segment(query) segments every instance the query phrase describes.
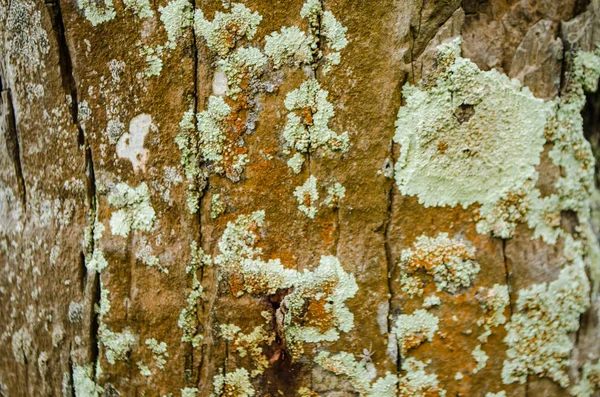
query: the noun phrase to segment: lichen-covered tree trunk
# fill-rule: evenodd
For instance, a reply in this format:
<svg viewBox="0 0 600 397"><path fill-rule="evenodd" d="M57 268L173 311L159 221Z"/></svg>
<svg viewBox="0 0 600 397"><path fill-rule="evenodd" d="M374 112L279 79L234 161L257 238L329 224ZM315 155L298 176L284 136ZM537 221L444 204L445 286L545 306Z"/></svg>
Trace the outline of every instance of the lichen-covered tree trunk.
<svg viewBox="0 0 600 397"><path fill-rule="evenodd" d="M596 0L286 0L0 0L0 396L368 396L372 397L469 396L595 396L600 386L600 244L600 192L596 158L600 158L600 2Z"/></svg>

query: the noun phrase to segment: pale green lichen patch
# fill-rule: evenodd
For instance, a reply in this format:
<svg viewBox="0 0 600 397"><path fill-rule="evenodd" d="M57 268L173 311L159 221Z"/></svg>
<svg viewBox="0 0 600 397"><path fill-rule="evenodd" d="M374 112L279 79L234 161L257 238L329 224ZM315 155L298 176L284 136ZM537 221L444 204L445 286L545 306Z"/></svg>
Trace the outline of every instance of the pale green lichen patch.
<svg viewBox="0 0 600 397"><path fill-rule="evenodd" d="M261 75L267 63L267 59L260 49L253 47L242 47L234 51L231 55L224 59L219 60L217 64L220 70L224 72L227 80L228 88L226 92L227 96L232 97L240 93L245 89L241 87L250 82L250 86Z"/></svg>
<svg viewBox="0 0 600 397"><path fill-rule="evenodd" d="M153 359L157 367L162 370L165 366L167 357L169 356L167 350L167 345L164 341L159 343L155 338L145 339L146 346L152 351L153 355Z"/></svg>
<svg viewBox="0 0 600 397"><path fill-rule="evenodd" d="M581 379L579 383L571 388L570 393L575 397L592 397L596 391L600 390L600 361L598 361L594 364L589 362L585 363L582 369Z"/></svg>
<svg viewBox="0 0 600 397"><path fill-rule="evenodd" d="M42 23L42 15L40 11L36 9L35 2L27 1L15 1L7 3L10 5L4 9L5 14L0 18L5 21L4 30L5 41L4 48L7 54L13 58L18 63L28 69L34 70L43 68L45 64L45 55L49 53L50 47L47 35Z"/></svg>
<svg viewBox="0 0 600 397"><path fill-rule="evenodd" d="M497 393L494 393L490 392L486 393L485 397L506 397L506 393L505 391L501 391Z"/></svg>
<svg viewBox="0 0 600 397"><path fill-rule="evenodd" d="M226 205L221 199L221 195L219 194L214 194L211 199L210 211L210 215L211 219L215 219L225 212L226 206Z"/></svg>
<svg viewBox="0 0 600 397"><path fill-rule="evenodd" d="M98 385L92 377L93 369L91 364L83 366L75 365L73 368L73 389L75 397L95 397L101 395L104 391L104 389Z"/></svg>
<svg viewBox="0 0 600 397"><path fill-rule="evenodd" d="M426 341L432 341L435 334L438 330L439 319L435 316L425 310L420 309L409 315L403 314L399 315L394 324L393 332L398 342L400 352L403 357L406 355L407 351L418 346Z"/></svg>
<svg viewBox="0 0 600 397"><path fill-rule="evenodd" d="M147 185L144 182L134 189L125 183L118 183L111 191L108 197L108 202L113 207L119 208L119 210L113 213L110 222L111 229L112 233L126 238L132 229L137 230L150 231L153 225L155 217L155 212L150 202L150 198Z"/></svg>
<svg viewBox="0 0 600 397"><path fill-rule="evenodd" d="M199 390L198 388L189 388L185 387L187 388L181 389L181 397L196 397Z"/></svg>
<svg viewBox="0 0 600 397"><path fill-rule="evenodd" d="M232 324L221 326L221 332L223 337L230 342L231 349L236 351L240 357L250 357L255 368L250 374L253 378L263 373L265 369L269 366L269 360L263 352L263 345L269 345L275 340L275 336L274 332L269 332L261 325L255 327L249 334L242 333L240 328Z"/></svg>
<svg viewBox="0 0 600 397"><path fill-rule="evenodd" d="M104 0L102 5L98 4L98 2L91 0L77 0L77 4L79 8L83 10L85 18L93 25L91 26L96 26L103 23L111 20L115 18L116 14L112 0Z"/></svg>
<svg viewBox="0 0 600 397"><path fill-rule="evenodd" d="M505 285L494 284L492 288L480 288L478 291L476 296L485 313L477 322L478 326L483 326L484 332L477 338L482 342L486 342L490 334L491 336L491 327L498 327L498 326L506 323L506 317L504 313L510 302L508 287Z"/></svg>
<svg viewBox="0 0 600 397"><path fill-rule="evenodd" d="M140 247L137 251L135 255L136 259L141 261L145 265L151 268L156 268L161 272L165 274L169 273L168 269L162 266L158 257L153 255L152 248L143 236L140 240Z"/></svg>
<svg viewBox="0 0 600 397"><path fill-rule="evenodd" d="M168 39L165 47L172 49L176 47L178 39L183 36L187 28L191 27L193 23L193 16L192 3L187 0L173 0L164 7L159 7L160 17L161 20L167 33Z"/></svg>
<svg viewBox="0 0 600 397"><path fill-rule="evenodd" d="M186 299L186 305L180 313L178 320L178 325L182 330L183 334L181 340L183 342L191 343L193 347L198 347L203 339L203 335L198 333L199 323L198 325L197 310L198 300L204 297L204 290L198 278L196 272L200 263L198 263L192 258L192 263L187 267L186 271L189 275L191 273L193 277L191 290Z"/></svg>
<svg viewBox="0 0 600 397"><path fill-rule="evenodd" d="M283 27L280 32L274 32L265 38L266 41L264 49L266 55L273 60L273 67L277 69L284 65L296 67L306 64L310 64L313 58L312 47L313 39L307 35L296 26L290 27Z"/></svg>
<svg viewBox="0 0 600 397"><path fill-rule="evenodd" d="M105 258L99 243L105 230L104 226L98 219L96 214L96 218L92 222L94 223L86 228L86 236L84 236L86 252L85 263L86 267L89 272L100 272L109 265Z"/></svg>
<svg viewBox="0 0 600 397"><path fill-rule="evenodd" d="M298 202L298 209L302 212L309 218L313 219L315 216L318 210L316 203L319 197L317 186L317 180L312 174L305 182L302 186L295 187L294 195Z"/></svg>
<svg viewBox="0 0 600 397"><path fill-rule="evenodd" d="M333 105L327 100L328 92L321 89L319 82L314 78L303 83L299 88L288 93L285 100L285 106L289 111L282 135L284 139L286 151L306 154L321 149L331 152L336 151L346 152L349 147L348 133L336 134L329 126L330 119L334 116Z"/></svg>
<svg viewBox="0 0 600 397"><path fill-rule="evenodd" d="M136 341L135 337L127 328L120 332L114 332L104 323L104 318L110 310L110 300L108 299L109 291L101 285L100 300L99 305L95 305L95 311L98 317L98 336L99 344L105 347L105 356L108 362L114 365L116 360L127 361L128 355Z"/></svg>
<svg viewBox="0 0 600 397"><path fill-rule="evenodd" d="M245 397L250 397L255 396L256 392L250 381L250 373L244 368L239 368L234 371L226 374L220 373L213 378L214 393L210 396Z"/></svg>
<svg viewBox="0 0 600 397"><path fill-rule="evenodd" d="M476 365L472 372L474 374L478 373L481 370L485 367L489 358L487 354L482 350L481 345L477 345L475 349L471 353L476 363Z"/></svg>
<svg viewBox="0 0 600 397"><path fill-rule="evenodd" d="M340 205L342 200L345 196L346 188L338 182L335 182L327 188L327 195L324 204L331 208L338 208Z"/></svg>
<svg viewBox="0 0 600 397"><path fill-rule="evenodd" d="M130 11L136 15L140 18L148 18L153 17L154 13L150 5L149 0L123 0L124 5L126 10Z"/></svg>
<svg viewBox="0 0 600 397"><path fill-rule="evenodd" d="M244 37L249 40L253 38L256 33L259 24L263 18L256 12L252 12L241 3L234 3L229 13L216 12L212 22L205 19L203 12L199 9L195 10L194 21L195 33L204 38L209 48L223 58L235 47L236 43Z"/></svg>
<svg viewBox="0 0 600 397"><path fill-rule="evenodd" d="M256 233L264 224L264 212L258 211L248 215L243 215L228 224L218 245L221 252L213 261L219 268L219 276L226 279L233 294L239 296L248 293L256 295L273 295L279 290L288 289L293 286L293 290L284 297L276 314L282 326L287 348L294 359L302 353L302 344L339 339L339 331L347 332L354 327L353 315L344 304L346 300L353 297L358 289L353 275L345 272L337 258L332 256L322 256L316 269L302 272L284 268L278 258L265 261L260 258L262 250L256 246L259 237Z"/></svg>
<svg viewBox="0 0 600 397"><path fill-rule="evenodd" d="M474 203L493 205L509 192L519 188L529 180L535 177L544 143L544 128L552 106L533 96L527 88L494 70L483 72L472 62L459 56L460 39L447 44L443 44L438 51L438 62L440 69L431 84L422 83L417 87L406 84L402 90L407 104L399 109L394 142L401 144L401 156L395 167L396 182L401 192L406 195L418 197L419 202L427 206L461 205L465 207Z"/></svg>
<svg viewBox="0 0 600 397"><path fill-rule="evenodd" d="M569 380L566 370L568 366L570 353L574 346L570 333L579 329L579 316L588 309L590 302L590 286L581 256L582 245L573 242L567 245L572 252L566 252L565 257L570 259L565 261L565 267L561 270L557 279L550 283L536 284L527 289L520 291L517 303L518 312L513 314L506 327L508 332L504 341L510 347L507 351L508 359L503 362L502 378L504 383L525 382L528 375L537 375L551 378L563 387L568 386Z"/></svg>
<svg viewBox="0 0 600 397"><path fill-rule="evenodd" d="M396 376L387 372L384 378L380 378L373 382L373 376L362 361L356 361L354 355L343 351L332 356L329 352L321 352L315 357L314 361L323 368L330 371L339 376L344 376L348 378L355 389L361 396L370 397L396 397L396 387L398 380Z"/></svg>
<svg viewBox="0 0 600 397"><path fill-rule="evenodd" d="M439 291L445 291L451 293L455 293L461 288L469 287L480 270L480 266L475 259L475 249L469 246L462 239L450 239L447 233L441 233L435 238L424 236L419 236L411 248L402 251L400 261L398 265L403 272L400 280L402 290L411 296L423 294L422 281L414 274L420 269L424 269L426 273L433 277Z"/></svg>
<svg viewBox="0 0 600 397"><path fill-rule="evenodd" d="M426 363L420 361L412 357L405 360L402 364L402 370L406 372L404 376L400 378L398 389L398 397L436 396L442 397L446 396L446 391L439 386L439 382L436 374L425 372Z"/></svg>
<svg viewBox="0 0 600 397"><path fill-rule="evenodd" d="M33 347L33 340L27 328L22 327L12 335L11 342L12 349L13 355L18 364L24 365L33 359L34 352Z"/></svg>

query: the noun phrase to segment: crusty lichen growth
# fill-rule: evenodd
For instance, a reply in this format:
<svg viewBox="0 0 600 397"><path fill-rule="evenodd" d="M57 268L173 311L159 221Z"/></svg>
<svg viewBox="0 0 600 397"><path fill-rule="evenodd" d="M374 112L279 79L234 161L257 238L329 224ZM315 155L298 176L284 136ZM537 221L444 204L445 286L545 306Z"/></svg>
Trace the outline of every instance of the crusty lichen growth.
<svg viewBox="0 0 600 397"><path fill-rule="evenodd" d="M150 202L150 198L147 185L143 182L135 189L126 184L121 182L113 188L108 196L108 201L111 206L119 209L112 214L110 221L111 230L113 234L127 237L132 229L146 231L150 231L154 223L155 216L155 212Z"/></svg>
<svg viewBox="0 0 600 397"><path fill-rule="evenodd" d="M483 326L484 332L477 338L482 342L486 342L490 334L491 336L491 327L498 327L498 326L506 323L506 317L504 313L510 302L508 286L504 285L495 284L490 288L480 288L478 291L476 296L485 313L477 322L478 326Z"/></svg>
<svg viewBox="0 0 600 397"><path fill-rule="evenodd" d="M329 352L321 352L316 356L314 360L317 364L339 376L340 375L348 377L352 385L361 396L370 397L396 397L396 384L399 382L396 376L388 372L381 378L372 383L373 377L366 367L365 363L361 361L356 361L354 355L343 351L332 356Z"/></svg>
<svg viewBox="0 0 600 397"><path fill-rule="evenodd" d="M395 176L398 187L403 194L418 197L419 202L427 206L461 205L465 207L474 203L493 205L509 192L519 188L529 180L535 177L544 143L544 127L552 106L534 97L527 88L494 70L483 72L471 61L459 56L460 39L441 45L438 51L437 62L440 68L430 82L421 84L417 87L406 84L402 91L407 103L399 109L394 140L401 145L401 155L395 167Z"/></svg>
<svg viewBox="0 0 600 397"><path fill-rule="evenodd" d="M264 212L257 211L249 215L243 215L228 224L219 243L220 254L215 257L214 262L219 268L219 276L227 280L232 293L238 297L246 293L257 295L273 295L279 290L285 290L294 287L283 299L276 315L282 328L288 350L294 359L302 353L302 344L339 339L339 331L348 332L354 327L353 315L344 304L346 300L353 297L358 289L353 275L345 272L337 258L332 256L322 256L316 269L302 272L284 268L279 259L265 261L260 258L262 250L256 246L259 238L256 232L264 225Z"/></svg>
<svg viewBox="0 0 600 397"><path fill-rule="evenodd" d="M303 185L295 188L294 195L298 202L298 209L302 212L309 218L313 219L315 216L318 210L316 203L319 197L317 185L317 179L312 175L310 175Z"/></svg>
<svg viewBox="0 0 600 397"><path fill-rule="evenodd" d="M197 275L198 269L202 266L207 266L211 264L211 257L205 254L201 247L198 247L197 243L193 241L190 246L190 252L191 258L190 263L186 268L186 273L192 275L192 281L191 290L186 299L186 305L179 314L178 325L182 330L182 336L181 341L190 343L194 347L198 347L203 339L203 335L198 333L199 323L198 325L197 310L198 300L203 298L204 294L204 290Z"/></svg>
<svg viewBox="0 0 600 397"><path fill-rule="evenodd" d="M400 261L398 265L403 272L400 280L402 290L411 296L423 294L422 282L414 273L421 269L434 278L438 291L445 291L451 293L455 293L461 288L469 287L480 270L480 266L475 259L475 249L469 246L461 239L450 239L447 233L440 233L437 237L431 238L423 235L418 238L411 248L402 251Z"/></svg>
<svg viewBox="0 0 600 397"><path fill-rule="evenodd" d="M477 345L475 349L471 353L476 363L476 365L472 372L474 374L478 373L481 370L485 367L489 358L485 351L482 350L481 345Z"/></svg>
<svg viewBox="0 0 600 397"><path fill-rule="evenodd" d="M286 152L295 154L300 153L305 154L321 149L331 152L336 151L346 152L349 147L348 132L338 134L329 128L330 119L335 115L333 105L327 100L328 92L322 89L317 79L311 79L301 84L299 88L287 94L285 101L285 106L289 111L282 135L284 139Z"/></svg>
<svg viewBox="0 0 600 397"><path fill-rule="evenodd" d="M341 204L342 199L345 197L346 190L344 186L338 182L335 182L327 188L327 196L324 203L331 208L338 208Z"/></svg>
<svg viewBox="0 0 600 397"><path fill-rule="evenodd" d="M73 386L73 392L76 397L95 397L101 395L104 391L104 389L98 385L92 376L93 370L92 366L93 365L89 364L84 366L76 365L73 368L73 380L72 378Z"/></svg>
<svg viewBox="0 0 600 397"><path fill-rule="evenodd" d="M103 6L92 0L77 0L77 4L80 9L83 10L84 15L89 22L94 26L98 25L111 20L115 18L116 14L112 0L105 0Z"/></svg>
<svg viewBox="0 0 600 397"><path fill-rule="evenodd" d="M159 6L160 18L168 35L168 40L165 47L172 49L176 48L177 41L192 24L193 22L192 3L187 0L173 0L165 6Z"/></svg>
<svg viewBox="0 0 600 397"><path fill-rule="evenodd" d="M436 331L438 330L439 319L435 316L425 310L420 309L409 315L403 314L399 315L394 324L392 331L396 337L399 347L400 352L403 357L406 355L407 351L418 346L426 341L432 341Z"/></svg>
<svg viewBox="0 0 600 397"><path fill-rule="evenodd" d="M262 345L270 345L275 339L275 333L266 331L263 325L257 326L250 333L246 334L242 333L240 328L233 324L221 325L221 331L223 338L230 341L231 349L236 350L240 357L244 357L249 356L255 368L251 373L251 377L255 377L263 373L265 369L269 366L269 360L263 353Z"/></svg>
<svg viewBox="0 0 600 397"><path fill-rule="evenodd" d="M212 199L211 197L210 212L210 217L211 219L215 219L225 212L226 206L226 205L221 199L221 195L219 194L213 194Z"/></svg>
<svg viewBox="0 0 600 397"><path fill-rule="evenodd" d="M570 393L575 397L589 397L593 396L596 391L600 390L600 361L598 361L594 364L587 362L585 363L582 369L581 379L579 383L571 388Z"/></svg>
<svg viewBox="0 0 600 397"><path fill-rule="evenodd" d="M266 41L264 49L267 56L272 59L274 68L277 69L285 65L297 67L306 64L311 64L313 57L311 45L314 40L302 31L296 26L291 27L283 27L280 32L274 32L264 38Z"/></svg>
<svg viewBox="0 0 600 397"><path fill-rule="evenodd" d="M402 370L407 372L404 376L400 378L398 389L398 397L416 397L423 396L442 397L446 395L446 391L439 387L439 382L436 374L424 372L426 364L412 357L405 360L402 364Z"/></svg>
<svg viewBox="0 0 600 397"><path fill-rule="evenodd" d="M566 370L568 366L570 353L574 346L570 333L579 329L579 318L590 306L590 287L582 257L583 249L581 243L567 239L565 251L565 265L556 280L550 283L536 284L519 292L517 303L518 312L513 314L506 327L508 332L504 340L509 347L507 351L508 359L503 362L502 378L504 383L525 382L528 375L537 375L551 378L563 387L568 386L569 380Z"/></svg>
<svg viewBox="0 0 600 397"><path fill-rule="evenodd" d="M222 371L217 375L213 379L214 393L210 396L241 397L250 397L255 396L256 392L250 380L250 373L244 368L237 368L234 372L230 372L224 375L223 375Z"/></svg>
<svg viewBox="0 0 600 397"><path fill-rule="evenodd" d="M105 230L104 224L100 222L96 213L95 219L91 220L89 216L87 222L90 223L85 229L84 238L84 245L86 250L85 263L87 270L91 272L100 272L109 265L105 258L102 250L100 246L100 241Z"/></svg>
<svg viewBox="0 0 600 397"><path fill-rule="evenodd" d="M153 255L152 248L143 236L140 240L140 247L135 255L136 259L141 261L145 265L151 268L156 268L165 275L169 273L168 269L162 266L158 257Z"/></svg>
<svg viewBox="0 0 600 397"><path fill-rule="evenodd" d="M108 298L109 292L101 283L100 287L100 301L94 307L98 320L98 335L99 345L103 345L106 359L109 363L114 365L117 360L124 361L128 361L128 355L136 341L135 337L127 328L120 332L113 332L103 320L109 312L111 307L110 302Z"/></svg>
<svg viewBox="0 0 600 397"><path fill-rule="evenodd" d="M153 359L157 367L162 370L166 364L168 355L167 346L166 342L159 342L153 338L144 340L146 345L153 354Z"/></svg>

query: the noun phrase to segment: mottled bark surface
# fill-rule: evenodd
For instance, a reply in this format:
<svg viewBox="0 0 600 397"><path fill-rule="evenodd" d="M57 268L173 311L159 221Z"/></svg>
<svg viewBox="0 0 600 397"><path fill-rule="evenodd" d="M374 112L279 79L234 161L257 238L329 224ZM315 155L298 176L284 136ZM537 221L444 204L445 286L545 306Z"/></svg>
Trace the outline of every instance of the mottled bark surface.
<svg viewBox="0 0 600 397"><path fill-rule="evenodd" d="M572 390L584 378L583 365L597 363L600 352L600 330L593 250L597 239L584 238L578 212L562 209L556 228L564 232L554 245L538 237L523 219L508 238L476 230L480 204L425 207L416 196L401 193L392 175L403 149L393 138L399 110L407 103L401 87L440 73L435 54L439 45L461 35L463 55L484 71L495 70L518 80L538 98L557 101L567 88L576 52L592 52L600 42L600 5L579 0L483 1L474 0L394 1L326 0L319 4L346 28L347 45L340 50L341 62L324 74L325 59L314 55L300 66L287 64L276 70L270 58L255 82L242 72L242 96L227 100L234 113L225 123L236 138L226 142L231 152L247 154L247 162L238 176L217 172L210 161L197 161L201 172L188 179L177 139L185 112L202 113L219 90L217 55L193 23L163 19L169 1L113 1L114 17L99 21L88 10L109 9L110 1L0 0L0 395L11 396L181 396L215 394L214 377L257 369L257 356L267 363L262 373L251 375L243 392L226 383L220 395L235 396L390 396L384 392L359 390L357 376L314 362L319 352L350 353L372 383L389 373L399 378L392 396L445 396L482 396L503 391L509 396L589 396L600 383L599 368L586 395ZM294 355L280 319L289 313L282 301L300 286L287 284L273 293L235 293L237 279L213 262L187 272L195 244L214 260L223 252L220 242L229 222L264 209L264 225L251 225L263 261L279 258L283 267L301 272L317 270L321 256L334 256L359 287L355 295L342 301L354 316L353 327L346 332L338 325L336 340L301 343L303 352ZM527 374L525 383L502 381L507 356L507 326L518 309L519 291L557 279L565 264L565 235L584 241L586 270L591 282L590 303L580 318L578 330L566 333L575 346L566 354L568 385L561 385L545 372ZM338 134L348 131L349 150L310 149L298 174L285 164L292 156L285 151L286 95L315 77L335 110L327 125ZM480 265L478 274L454 291L439 291L426 267L412 269L425 284L423 296L411 296L401 287L403 250L414 248L419 237L436 238L441 233L465 242L468 259ZM309 21L301 16L304 1L243 0L244 7L263 16L255 34L228 42L231 46L265 48L266 36L288 25L309 33ZM436 294L441 302L426 309L440 322L432 339L419 329L405 354L398 353L397 318L423 309L424 297ZM491 335L481 343L485 314L481 296L495 285L508 287L510 302L501 310L507 321L491 326ZM536 187L544 197L555 193L557 180L566 173L548 157L553 145L548 139L540 158ZM590 91L583 113L583 130L596 159L600 158L599 97ZM426 364L425 373L437 376L436 386L411 392L403 365L411 357ZM240 353L239 339L227 340L221 325L236 325L244 335L261 328L257 355ZM331 312L322 301L305 299L300 321L328 328ZM300 204L318 205L314 219L301 212L295 192L312 174L318 181L319 201L303 196ZM192 0L184 11L201 10L208 21L233 9L228 1ZM114 204L120 182L134 189L146 184L147 192L126 205ZM583 201L593 211L586 222L599 236L597 191ZM148 203L156 214L150 225L135 227L136 211ZM338 181L346 190L338 205L326 205L327 189ZM112 221L119 210L134 218L129 230L120 235ZM187 342L178 321L187 306L195 323ZM335 52L322 29L316 36L316 51ZM479 371L474 351L479 344L489 359ZM168 356L153 352L151 339L166 343ZM119 333L122 355L105 340L113 333ZM189 211L190 191L199 195L197 212ZM462 123L471 117L468 105L457 116ZM110 310L102 312L103 295L110 301ZM163 62L157 73L150 60ZM98 266L97 253L104 258L106 266ZM311 126L314 112L302 119Z"/></svg>

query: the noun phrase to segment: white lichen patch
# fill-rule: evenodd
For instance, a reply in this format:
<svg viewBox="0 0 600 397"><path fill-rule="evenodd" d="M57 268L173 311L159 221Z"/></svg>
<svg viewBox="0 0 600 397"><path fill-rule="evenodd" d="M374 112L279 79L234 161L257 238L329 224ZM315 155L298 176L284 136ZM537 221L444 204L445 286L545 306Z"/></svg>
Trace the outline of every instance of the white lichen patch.
<svg viewBox="0 0 600 397"><path fill-rule="evenodd" d="M152 351L153 355L153 359L155 363L156 367L162 370L166 364L168 355L167 349L167 345L164 341L159 343L155 338L145 339L145 345Z"/></svg>
<svg viewBox="0 0 600 397"><path fill-rule="evenodd" d="M503 314L510 303L510 299L508 287L505 285L494 284L491 288L480 288L478 291L476 296L480 304L484 311L484 315L477 321L478 326L483 326L484 332L477 338L482 342L486 342L490 334L491 336L491 327L498 327L498 326L506 323L506 316Z"/></svg>
<svg viewBox="0 0 600 397"><path fill-rule="evenodd" d="M152 127L156 128L152 123L151 115L146 114L141 114L132 118L129 127L129 133L122 134L116 145L116 152L119 157L127 159L131 162L134 172L136 172L140 169L145 172L145 164L147 160L148 152L144 147L144 141L146 136Z"/></svg>
<svg viewBox="0 0 600 397"><path fill-rule="evenodd" d="M403 250L398 265L403 273L400 280L402 290L411 296L423 294L422 281L414 275L420 269L424 269L426 273L433 277L439 291L445 291L451 293L455 293L461 288L469 287L480 270L480 266L475 259L475 249L469 246L461 239L450 239L447 233L440 233L437 237L431 238L423 235L418 238L411 248Z"/></svg>
<svg viewBox="0 0 600 397"><path fill-rule="evenodd" d="M328 92L321 89L319 82L314 78L303 83L299 88L288 93L285 100L285 106L289 111L282 135L284 139L286 151L306 154L321 149L331 152L336 151L346 152L349 147L348 132L338 134L329 128L330 119L335 115L333 105L327 100Z"/></svg>
<svg viewBox="0 0 600 397"><path fill-rule="evenodd" d="M187 0L174 0L163 7L159 6L160 19L163 23L165 29L167 33L168 39L165 47L172 49L176 48L177 42L180 37L182 37L186 30L193 25L193 16L192 3Z"/></svg>
<svg viewBox="0 0 600 397"><path fill-rule="evenodd" d="M111 20L115 18L116 14L112 0L105 0L101 2L97 2L93 0L77 0L77 4L80 10L82 10L87 20L94 26L104 23Z"/></svg>
<svg viewBox="0 0 600 397"><path fill-rule="evenodd" d="M313 59L313 51L311 47L313 42L313 38L307 35L296 26L290 27L283 27L280 32L274 32L265 38L266 41L264 49L266 55L273 60L273 66L276 70L284 65L296 67L306 64L310 64Z"/></svg>
<svg viewBox="0 0 600 397"><path fill-rule="evenodd" d="M32 361L34 353L33 339L26 327L22 327L12 335L11 343L13 355L18 364L25 365L27 362Z"/></svg>
<svg viewBox="0 0 600 397"><path fill-rule="evenodd" d="M83 366L77 365L73 366L73 391L75 396L95 397L101 395L105 390L97 384L93 377L93 369L91 364ZM64 389L65 383L63 379L63 391Z"/></svg>
<svg viewBox="0 0 600 397"><path fill-rule="evenodd" d="M302 344L337 340L340 332L347 332L353 328L353 315L344 304L346 300L353 297L358 289L354 276L345 272L337 258L332 256L322 256L316 269L302 272L284 268L278 258L264 261L260 258L262 250L255 246L259 237L256 233L264 224L264 212L258 211L248 215L242 215L235 221L228 224L218 245L221 252L213 261L219 268L219 276L227 280L232 293L237 296L247 293L258 295L271 295L294 286L292 291L284 297L276 314L283 331L288 350L294 359L302 353Z"/></svg>
<svg viewBox="0 0 600 397"><path fill-rule="evenodd" d="M199 390L198 388L189 388L185 387L187 388L181 389L181 397L196 397Z"/></svg>
<svg viewBox="0 0 600 397"><path fill-rule="evenodd" d="M255 396L256 392L250 380L250 373L244 368L239 368L234 371L223 375L222 371L217 375L213 379L214 393L210 396L246 397L250 397Z"/></svg>
<svg viewBox="0 0 600 397"><path fill-rule="evenodd" d="M441 301L439 297L435 295L431 295L426 297L425 296L423 303L423 307L428 309L435 306L439 306L441 303Z"/></svg>
<svg viewBox="0 0 600 397"><path fill-rule="evenodd" d="M122 0L125 6L125 10L131 11L134 14L140 18L148 18L153 17L154 13L151 7L149 0Z"/></svg>
<svg viewBox="0 0 600 397"><path fill-rule="evenodd" d="M426 364L412 357L405 360L402 364L402 370L406 372L400 379L398 387L398 397L432 396L438 396L442 397L446 395L446 391L439 387L439 382L436 374L425 372Z"/></svg>
<svg viewBox="0 0 600 397"><path fill-rule="evenodd" d="M86 267L89 272L100 272L109 265L105 258L99 243L105 230L104 226L97 218L97 213L96 215L96 219L92 220L88 219L88 222L93 222L92 224L87 226L85 230L84 243L86 250L86 254L85 263Z"/></svg>
<svg viewBox="0 0 600 397"><path fill-rule="evenodd" d="M305 161L305 159L304 155L299 152L296 152L287 162L288 167L290 167L295 174L299 174Z"/></svg>
<svg viewBox="0 0 600 397"><path fill-rule="evenodd" d="M418 346L426 341L432 341L435 334L438 330L439 318L424 310L420 309L409 315L403 314L399 315L394 324L392 332L395 334L399 347L400 352L403 357L406 355L407 351Z"/></svg>
<svg viewBox="0 0 600 397"><path fill-rule="evenodd" d="M340 205L342 200L345 196L346 188L338 182L335 182L327 188L327 195L325 199L325 205L331 208L338 208Z"/></svg>
<svg viewBox="0 0 600 397"><path fill-rule="evenodd" d="M473 374L477 373L485 367L489 358L487 354L482 350L481 345L477 345L475 349L471 353L476 363L476 365L472 372Z"/></svg>
<svg viewBox="0 0 600 397"><path fill-rule="evenodd" d="M407 104L400 108L396 124L395 142L401 145L401 156L395 167L396 182L402 194L417 197L424 206L450 206L461 205L465 208L471 204L493 205L510 192L516 190L535 177L544 143L544 127L552 109L550 104L534 97L527 88L494 70L483 72L472 62L460 57L460 39L439 47L437 63L440 67L433 81L415 86L405 85L402 92Z"/></svg>
<svg viewBox="0 0 600 397"><path fill-rule="evenodd" d="M235 47L236 43L244 37L249 40L253 38L256 33L259 24L263 18L256 12L252 12L242 4L234 2L229 13L216 12L212 22L205 19L203 13L200 9L196 9L194 17L194 26L196 34L205 39L208 47L220 56L224 57Z"/></svg>
<svg viewBox="0 0 600 397"><path fill-rule="evenodd" d="M585 363L582 369L581 379L579 383L571 388L570 392L572 396L577 397L592 397L596 391L600 390L600 361L598 361L594 364L587 362Z"/></svg>
<svg viewBox="0 0 600 397"><path fill-rule="evenodd" d="M318 210L316 203L319 197L317 186L317 180L312 174L305 182L302 186L295 187L294 195L298 202L298 209L302 212L309 218L313 219L315 216Z"/></svg>
<svg viewBox="0 0 600 397"><path fill-rule="evenodd" d="M269 365L269 360L263 352L263 345L269 346L275 339L275 332L269 332L261 325L255 327L249 334L242 333L240 328L232 324L221 326L222 337L229 341L231 349L236 351L240 357L250 357L255 368L250 374L252 378L262 374Z"/></svg>
<svg viewBox="0 0 600 397"><path fill-rule="evenodd" d="M529 375L548 377L564 387L568 386L569 380L566 370L568 366L570 354L574 346L570 333L579 329L579 316L588 309L590 302L590 286L581 255L581 244L573 244L569 248L573 252L565 252L565 257L569 259L556 280L550 283L536 284L519 292L517 303L518 312L513 314L510 321L506 326L508 333L504 340L509 347L507 351L508 359L503 362L502 379L505 384L517 382L524 383Z"/></svg>
<svg viewBox="0 0 600 397"><path fill-rule="evenodd" d="M9 7L4 9L5 14L0 19L4 21L4 33L5 41L4 48L6 52L17 64L21 65L27 70L32 70L43 69L45 62L45 56L49 53L50 47L47 35L42 23L42 15L40 10L36 9L36 3L28 1L16 1L14 2L9 2Z"/></svg>
<svg viewBox="0 0 600 397"><path fill-rule="evenodd" d="M135 230L150 231L154 223L155 216L155 212L150 202L150 198L147 185L143 182L135 189L124 183L117 183L108 196L108 201L111 206L120 209L112 214L110 221L111 230L113 234L127 237L131 230Z"/></svg>
<svg viewBox="0 0 600 397"><path fill-rule="evenodd" d="M211 199L210 210L210 215L211 219L215 219L225 212L226 206L226 205L221 199L221 195L219 194L214 194Z"/></svg>
<svg viewBox="0 0 600 397"><path fill-rule="evenodd" d="M231 55L224 59L219 60L217 64L219 69L225 73L228 88L226 92L227 96L232 97L243 91L242 85L255 81L262 74L263 70L267 64L267 59L260 49L253 47L242 47L235 50Z"/></svg>
<svg viewBox="0 0 600 397"><path fill-rule="evenodd" d="M165 274L169 273L168 269L162 266L161 266L159 258L153 254L152 248L144 237L140 237L140 247L137 251L135 255L136 259L141 261L145 265L151 268L156 268L161 272Z"/></svg>
<svg viewBox="0 0 600 397"><path fill-rule="evenodd" d="M356 361L354 355L343 351L332 356L329 352L321 352L315 357L314 361L323 368L330 371L339 376L344 376L348 378L354 388L361 396L370 397L396 397L396 387L398 380L396 376L387 372L383 378L378 378L374 383L372 374L367 368L365 363L361 361Z"/></svg>
<svg viewBox="0 0 600 397"><path fill-rule="evenodd" d="M80 303L71 301L69 305L68 314L68 318L69 322L73 323L77 323L81 322L83 314L83 305Z"/></svg>

